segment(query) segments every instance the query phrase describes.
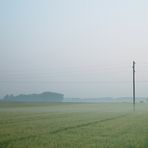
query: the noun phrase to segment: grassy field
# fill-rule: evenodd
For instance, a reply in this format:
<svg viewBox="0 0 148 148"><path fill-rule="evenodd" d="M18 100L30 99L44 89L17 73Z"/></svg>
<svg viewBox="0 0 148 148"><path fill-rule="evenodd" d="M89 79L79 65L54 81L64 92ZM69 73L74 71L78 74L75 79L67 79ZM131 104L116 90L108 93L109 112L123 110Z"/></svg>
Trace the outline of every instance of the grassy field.
<svg viewBox="0 0 148 148"><path fill-rule="evenodd" d="M132 104L124 103L97 104L65 103L58 103L54 104L44 103L37 104L39 103L16 103L0 102L0 148L54 148L148 148L148 104L137 104L135 113L132 112Z"/></svg>

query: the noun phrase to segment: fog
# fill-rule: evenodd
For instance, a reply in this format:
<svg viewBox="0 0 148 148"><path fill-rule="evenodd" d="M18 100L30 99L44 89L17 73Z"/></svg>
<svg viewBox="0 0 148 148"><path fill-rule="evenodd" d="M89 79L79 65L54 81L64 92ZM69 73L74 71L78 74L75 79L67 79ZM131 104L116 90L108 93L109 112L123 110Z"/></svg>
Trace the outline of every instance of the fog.
<svg viewBox="0 0 148 148"><path fill-rule="evenodd" d="M148 41L147 43L148 35L148 8L147 10L148 1L144 0L111 0L56 0L5 0L1 0L0 3L0 84L0 97L11 93L15 95L22 93L39 93L45 91L51 91L64 93L66 97L99 97L108 96L112 97L125 96L132 96L132 61L136 60L136 96L148 96L147 90L148 86L148 61L147 57L148 53Z"/></svg>

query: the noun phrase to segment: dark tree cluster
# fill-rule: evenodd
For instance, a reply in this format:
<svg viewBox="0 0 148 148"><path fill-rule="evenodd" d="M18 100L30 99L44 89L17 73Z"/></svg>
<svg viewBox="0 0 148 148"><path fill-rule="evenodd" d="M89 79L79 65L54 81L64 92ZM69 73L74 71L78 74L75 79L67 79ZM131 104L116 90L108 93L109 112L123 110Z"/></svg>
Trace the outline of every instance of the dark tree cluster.
<svg viewBox="0 0 148 148"><path fill-rule="evenodd" d="M9 101L15 101L30 102L62 102L64 98L64 95L59 93L51 92L44 92L40 94L27 94L29 95L22 94L17 96L11 95L6 95L4 98L4 100Z"/></svg>

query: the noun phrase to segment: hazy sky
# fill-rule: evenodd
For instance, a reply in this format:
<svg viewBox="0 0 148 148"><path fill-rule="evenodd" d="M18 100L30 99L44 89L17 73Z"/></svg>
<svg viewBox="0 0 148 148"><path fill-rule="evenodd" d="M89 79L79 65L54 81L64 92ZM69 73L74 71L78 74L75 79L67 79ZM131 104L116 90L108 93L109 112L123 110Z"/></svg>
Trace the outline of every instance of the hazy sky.
<svg viewBox="0 0 148 148"><path fill-rule="evenodd" d="M61 92L65 94L65 97L92 97L111 96L115 97L120 96L132 96L132 61L135 60L136 62L137 96L148 96L148 0L0 0L0 96L3 96L8 93L18 94L23 93L39 93L43 91L50 91Z"/></svg>

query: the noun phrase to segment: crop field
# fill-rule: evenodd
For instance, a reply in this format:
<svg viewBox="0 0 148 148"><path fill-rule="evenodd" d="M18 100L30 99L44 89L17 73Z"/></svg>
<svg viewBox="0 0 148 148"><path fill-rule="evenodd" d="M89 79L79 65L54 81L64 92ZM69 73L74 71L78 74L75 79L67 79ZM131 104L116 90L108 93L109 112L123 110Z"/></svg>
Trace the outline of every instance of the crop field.
<svg viewBox="0 0 148 148"><path fill-rule="evenodd" d="M136 112L132 112L132 104L128 103L95 103L97 104L81 103L20 103L0 102L0 148L148 148L148 104L140 103L136 105Z"/></svg>

